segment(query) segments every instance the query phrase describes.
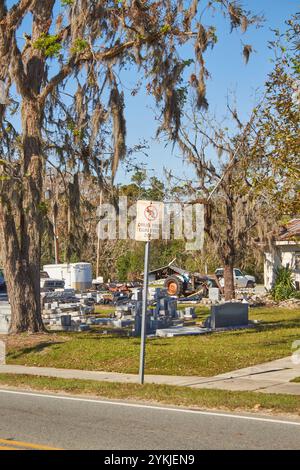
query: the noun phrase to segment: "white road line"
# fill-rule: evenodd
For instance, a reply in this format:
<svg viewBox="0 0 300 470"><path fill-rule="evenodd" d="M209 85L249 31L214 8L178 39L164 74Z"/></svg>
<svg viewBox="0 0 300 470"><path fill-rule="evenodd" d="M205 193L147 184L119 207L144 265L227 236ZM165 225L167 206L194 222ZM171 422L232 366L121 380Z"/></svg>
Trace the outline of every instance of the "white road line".
<svg viewBox="0 0 300 470"><path fill-rule="evenodd" d="M14 391L10 390L0 389L0 393L7 394L28 396L59 400L65 400L98 404L107 405L111 405L135 408L149 409L159 411L165 411L181 413L186 413L227 418L234 419L246 420L276 424L280 424L296 426L300 426L300 422L290 421L268 418L222 413L220 412L214 412L186 409L156 406L113 401L79 398L67 396L43 394L28 392Z"/></svg>

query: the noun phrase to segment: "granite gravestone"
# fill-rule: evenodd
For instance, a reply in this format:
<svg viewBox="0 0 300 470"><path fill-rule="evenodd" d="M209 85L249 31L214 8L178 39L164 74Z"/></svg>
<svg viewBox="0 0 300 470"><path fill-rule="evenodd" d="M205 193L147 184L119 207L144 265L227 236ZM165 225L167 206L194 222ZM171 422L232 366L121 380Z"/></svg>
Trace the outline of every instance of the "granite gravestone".
<svg viewBox="0 0 300 470"><path fill-rule="evenodd" d="M249 305L244 303L236 302L225 302L227 303L212 306L211 311L210 326L212 329L225 327L244 326L248 326L249 321L248 316Z"/></svg>

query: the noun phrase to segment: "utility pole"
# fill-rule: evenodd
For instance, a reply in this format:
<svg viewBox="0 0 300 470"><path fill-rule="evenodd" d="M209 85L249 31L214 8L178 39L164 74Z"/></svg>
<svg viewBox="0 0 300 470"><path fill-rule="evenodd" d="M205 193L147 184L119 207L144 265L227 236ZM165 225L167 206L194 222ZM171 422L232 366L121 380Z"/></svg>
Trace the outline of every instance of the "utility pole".
<svg viewBox="0 0 300 470"><path fill-rule="evenodd" d="M54 202L53 205L53 223L54 241L54 246L55 260L55 264L59 264L59 245L57 231L57 217L58 207L56 202Z"/></svg>
<svg viewBox="0 0 300 470"><path fill-rule="evenodd" d="M59 264L59 246L57 230L57 222L58 206L56 202L53 198L53 193L52 189L48 188L45 192L45 199L50 201L51 205L52 213L52 220L53 228L54 244L55 264ZM52 172L50 168L49 174L51 185L52 187Z"/></svg>
<svg viewBox="0 0 300 470"><path fill-rule="evenodd" d="M96 280L99 276L99 272L100 266L99 267L100 261L100 235L99 230L97 230L97 234L98 238L97 243L97 257L96 274ZM101 213L102 206L103 192L101 188L100 194L100 198L99 202L100 212Z"/></svg>

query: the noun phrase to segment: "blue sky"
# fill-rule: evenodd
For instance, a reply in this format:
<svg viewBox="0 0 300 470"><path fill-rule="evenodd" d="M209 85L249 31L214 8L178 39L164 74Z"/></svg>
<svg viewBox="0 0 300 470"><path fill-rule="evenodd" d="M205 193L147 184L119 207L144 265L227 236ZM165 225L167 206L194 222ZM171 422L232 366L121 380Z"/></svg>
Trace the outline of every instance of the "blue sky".
<svg viewBox="0 0 300 470"><path fill-rule="evenodd" d="M284 22L293 14L300 10L300 2L295 0L244 0L243 4L246 9L251 10L256 14L261 14L265 15L265 21L260 28L250 27L246 33L242 34L238 31L230 32L230 26L223 18L217 17L213 20L217 28L218 42L212 51L207 54L207 67L211 75L207 83L207 94L210 112L215 113L221 119L226 112L227 96L230 91L235 93L239 110L244 119L248 116L257 101L257 95L261 94L268 74L272 69L272 52L268 47L268 41L274 40L274 35L271 30L277 28L285 30ZM183 164L179 154L176 150L172 152L171 146L165 147L165 143L159 143L155 137L155 132L157 124L150 109L152 102L145 94L141 93L133 98L128 96L126 109L128 145L135 145L141 136L149 140L149 159L143 159L153 171L148 174L163 177L163 167L172 168L174 172L181 177L185 175L191 179L193 175L192 169ZM246 66L242 56L242 43L252 45L255 52L251 56ZM129 177L120 168L118 176L118 181L123 181ZM193 57L192 52L187 51L187 56ZM208 18L207 24L211 24Z"/></svg>
<svg viewBox="0 0 300 470"><path fill-rule="evenodd" d="M206 58L206 65L211 75L207 83L207 95L210 112L215 114L221 119L226 112L227 97L229 92L234 92L236 97L239 111L243 118L247 118L256 102L257 90L261 95L267 75L272 69L272 53L268 47L268 41L274 39L274 35L271 30L277 28L284 30L284 22L293 14L300 10L300 0L243 0L243 6L254 13L264 15L265 21L260 28L250 27L245 34L236 31L230 32L230 24L219 15L215 17L204 17L204 24L209 25L214 24L217 28L218 42L212 51L208 51ZM127 142L129 146L133 146L145 138L150 146L148 158L139 157L140 161L146 162L149 169L149 176L155 175L163 178L163 167L172 168L175 174L181 177L185 175L192 178L193 174L192 169L184 166L176 148L172 153L172 146L166 147L164 142L159 142L155 137L157 126L152 109L154 104L152 99L145 92L145 86L135 97L131 96L130 90L136 84L137 78L136 70L121 73L121 81L125 85L126 107L125 111L127 122ZM242 56L243 44L251 44L255 52L251 56L249 62L246 66ZM118 170L117 182L128 182L130 177L122 167ZM193 51L188 45L182 49L182 59L193 58ZM22 40L22 32L27 30L30 26L29 21L25 21L17 35ZM7 3L10 7L15 1L8 1Z"/></svg>

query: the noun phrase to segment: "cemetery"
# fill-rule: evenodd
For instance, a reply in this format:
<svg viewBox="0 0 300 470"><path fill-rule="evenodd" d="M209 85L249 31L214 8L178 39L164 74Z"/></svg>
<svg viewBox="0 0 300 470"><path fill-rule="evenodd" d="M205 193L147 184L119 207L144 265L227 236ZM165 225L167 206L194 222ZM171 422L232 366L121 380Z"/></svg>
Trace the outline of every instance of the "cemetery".
<svg viewBox="0 0 300 470"><path fill-rule="evenodd" d="M95 307L103 305L106 293L92 289L90 269L88 269L88 282L83 275L80 285L75 278L73 289L71 279L65 288L55 288L50 282L48 290L45 282L41 294L43 323L49 331L79 331L87 331L96 326L108 326L112 328L126 328L132 336L141 336L143 293L143 289L139 287L132 288L125 294L120 292L114 303L115 311L107 318L100 318L95 314ZM182 335L195 335L208 333L223 328L247 327L251 326L248 320L248 304L240 302L221 303L219 288L213 286L209 290L209 299L212 305L211 315L206 321L204 325L195 325L191 326L191 322L195 323L196 316L194 307L187 306L178 310L178 297L169 295L167 289L158 287L149 287L148 292L148 299L146 317L146 334L163 337L168 337ZM3 296L0 302L0 333L4 334L9 332L11 308L7 297ZM44 272L54 273L55 277L59 278L61 274L59 267L51 266L44 266ZM88 263L84 263L85 270L89 267ZM187 329L186 322L190 323ZM65 271L68 272L67 265Z"/></svg>
<svg viewBox="0 0 300 470"><path fill-rule="evenodd" d="M299 317L299 300L274 304L268 294L256 293L252 289L237 291L236 300L226 303L218 288L209 288L208 297L192 296L185 298L168 295L167 289L152 282L148 288L146 320L146 373L158 374L199 375L207 376L285 356L290 352L288 339L300 334ZM7 363L20 364L137 373L142 323L143 289L128 282L126 286L111 285L112 292L105 286L96 290L93 283L80 290L73 287L45 288L41 291L42 315L47 334L22 337L20 341L13 335L8 335L10 319L10 305L5 293L0 294L0 338L7 342Z"/></svg>
<svg viewBox="0 0 300 470"><path fill-rule="evenodd" d="M92 272L90 263L77 263L68 265L54 265L44 266L41 281L41 298L43 322L48 332L81 332L105 329L114 330L116 334L125 334L135 337L141 337L143 300L143 289L140 283L110 284L99 284L96 289L92 277ZM168 285L164 287L155 287L165 285L164 278L159 280L156 273L166 276L169 272L163 272L164 267L151 273L149 277L152 282L148 288L148 295L146 317L146 336L151 337L161 337L166 338L178 336L200 335L224 331L228 329L252 328L256 324L249 320L249 306L274 305L267 293L257 295L254 289L244 289L237 290L236 299L226 303L219 284L206 284L206 288L187 297L174 295L170 295ZM0 293L0 334L9 334L11 314L10 304L6 293ZM209 308L206 318L199 320L195 312L197 306L203 306ZM299 307L300 300L294 299L294 301L285 302L284 306ZM104 309L107 305L111 307L108 312ZM177 274L184 272L178 268Z"/></svg>

